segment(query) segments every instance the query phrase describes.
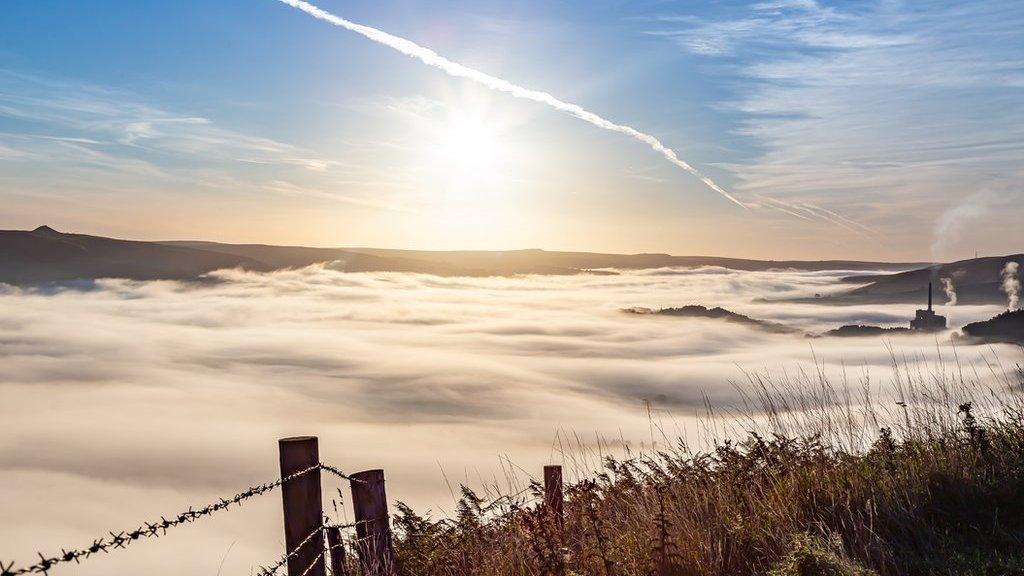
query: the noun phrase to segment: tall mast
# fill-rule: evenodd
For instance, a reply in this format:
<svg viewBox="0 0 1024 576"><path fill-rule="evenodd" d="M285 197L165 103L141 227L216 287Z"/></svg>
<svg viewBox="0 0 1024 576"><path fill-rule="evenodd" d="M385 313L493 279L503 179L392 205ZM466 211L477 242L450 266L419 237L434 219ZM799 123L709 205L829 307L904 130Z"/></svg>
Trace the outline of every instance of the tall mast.
<svg viewBox="0 0 1024 576"><path fill-rule="evenodd" d="M928 287L928 310L931 311L932 309L932 284L933 283L929 282Z"/></svg>

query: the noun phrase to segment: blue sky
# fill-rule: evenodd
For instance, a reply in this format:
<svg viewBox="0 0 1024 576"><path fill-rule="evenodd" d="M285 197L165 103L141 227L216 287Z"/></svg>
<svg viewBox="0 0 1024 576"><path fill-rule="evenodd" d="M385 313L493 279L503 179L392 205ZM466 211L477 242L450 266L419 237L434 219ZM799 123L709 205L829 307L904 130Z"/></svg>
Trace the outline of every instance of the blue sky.
<svg viewBox="0 0 1024 576"><path fill-rule="evenodd" d="M140 238L188 238L325 245L367 245L424 248L540 248L697 253L760 257L945 259L1024 250L1024 47L1024 7L1018 2L809 2L362 2L323 0L316 4L344 18L407 38L469 67L554 96L656 137L752 208L740 209L642 144L550 109L473 85L273 0L171 2L7 0L0 30L0 228L28 228L46 222L63 229Z"/></svg>

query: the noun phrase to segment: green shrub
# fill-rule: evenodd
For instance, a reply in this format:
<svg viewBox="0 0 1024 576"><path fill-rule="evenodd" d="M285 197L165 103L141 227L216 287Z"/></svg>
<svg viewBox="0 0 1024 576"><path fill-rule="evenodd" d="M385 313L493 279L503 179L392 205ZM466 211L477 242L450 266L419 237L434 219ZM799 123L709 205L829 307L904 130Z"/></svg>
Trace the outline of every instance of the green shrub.
<svg viewBox="0 0 1024 576"><path fill-rule="evenodd" d="M791 550L781 563L769 572L769 576L878 576L874 571L860 567L846 557L840 542L835 539L826 540L802 532L794 538Z"/></svg>

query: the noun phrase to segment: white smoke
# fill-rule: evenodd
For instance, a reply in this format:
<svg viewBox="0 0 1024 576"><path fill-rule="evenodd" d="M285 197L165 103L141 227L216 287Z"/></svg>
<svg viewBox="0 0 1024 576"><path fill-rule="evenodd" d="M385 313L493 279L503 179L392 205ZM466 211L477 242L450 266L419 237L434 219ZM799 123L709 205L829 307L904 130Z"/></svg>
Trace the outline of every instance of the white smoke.
<svg viewBox="0 0 1024 576"><path fill-rule="evenodd" d="M284 3L324 21L357 33L373 41L387 46L456 77L468 79L492 90L508 93L514 97L535 101L576 117L600 128L628 135L646 144L661 154L670 162L695 176L711 189L743 208L748 207L699 171L678 157L674 151L661 143L657 138L628 126L612 122L584 109L578 105L563 101L545 92L528 89L444 58L433 51L406 39L395 36L377 29L349 21L302 0L279 0Z"/></svg>
<svg viewBox="0 0 1024 576"><path fill-rule="evenodd" d="M956 306L957 302L957 296L952 278L946 277L941 278L942 287L948 299L947 306Z"/></svg>
<svg viewBox="0 0 1024 576"><path fill-rule="evenodd" d="M1006 263L1001 273L1002 283L1002 290L1006 293L1008 300L1008 307L1011 311L1020 308L1020 301L1021 283L1018 275L1019 265L1016 261L1011 261Z"/></svg>

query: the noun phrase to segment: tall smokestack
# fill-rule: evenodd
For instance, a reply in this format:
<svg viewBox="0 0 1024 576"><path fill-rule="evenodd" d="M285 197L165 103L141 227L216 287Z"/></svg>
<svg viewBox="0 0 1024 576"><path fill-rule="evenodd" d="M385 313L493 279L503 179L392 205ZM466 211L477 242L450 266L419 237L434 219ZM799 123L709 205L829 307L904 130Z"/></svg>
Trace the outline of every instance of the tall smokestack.
<svg viewBox="0 0 1024 576"><path fill-rule="evenodd" d="M931 311L932 309L932 284L933 283L929 282L928 289L928 310Z"/></svg>

